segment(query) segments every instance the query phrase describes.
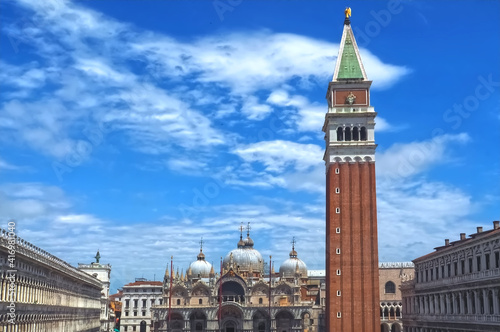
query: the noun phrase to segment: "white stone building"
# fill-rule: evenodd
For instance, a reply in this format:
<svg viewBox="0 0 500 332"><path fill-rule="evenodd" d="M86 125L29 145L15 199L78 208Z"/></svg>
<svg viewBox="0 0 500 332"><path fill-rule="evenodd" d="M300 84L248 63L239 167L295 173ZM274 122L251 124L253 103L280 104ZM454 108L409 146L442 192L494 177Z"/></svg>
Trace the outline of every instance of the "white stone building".
<svg viewBox="0 0 500 332"><path fill-rule="evenodd" d="M152 307L163 304L162 291L163 282L159 281L148 281L142 278L137 278L135 282L127 284L123 287L121 297L117 300L122 302L122 307L120 331L140 331L141 325L145 327L146 332L150 332L151 321L152 317L151 310Z"/></svg>
<svg viewBox="0 0 500 332"><path fill-rule="evenodd" d="M405 332L419 332L500 331L500 230L499 221L493 221L493 230L483 231L483 227L478 227L476 233L472 234L467 238L465 233L460 233L460 240L451 242L447 239L444 246L436 247L436 251L414 260L415 268L415 279L402 283L401 288L403 300L403 324Z"/></svg>
<svg viewBox="0 0 500 332"><path fill-rule="evenodd" d="M101 264L99 261L100 257L99 250L95 257L97 261L90 264L78 264L78 269L100 280L102 284L101 301L100 322L101 320L101 331L106 331L110 330L109 314L109 296L110 282L111 264Z"/></svg>
<svg viewBox="0 0 500 332"><path fill-rule="evenodd" d="M100 317L102 284L99 280L76 268L64 261L34 245L4 230L0 230L0 332L22 332L26 331L35 332L64 332L68 331L95 332L100 331ZM8 323L13 317L15 324Z"/></svg>

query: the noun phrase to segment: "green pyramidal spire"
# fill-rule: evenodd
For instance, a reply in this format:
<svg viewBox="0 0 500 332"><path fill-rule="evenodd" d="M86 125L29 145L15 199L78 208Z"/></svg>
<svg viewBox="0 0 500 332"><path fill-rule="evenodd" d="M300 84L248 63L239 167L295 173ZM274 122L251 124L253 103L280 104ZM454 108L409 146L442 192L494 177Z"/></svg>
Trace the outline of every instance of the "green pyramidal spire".
<svg viewBox="0 0 500 332"><path fill-rule="evenodd" d="M341 44L339 49L339 53L333 79L334 81L346 79L354 79L367 80L367 79L356 42L350 25L350 21L346 19L343 32Z"/></svg>

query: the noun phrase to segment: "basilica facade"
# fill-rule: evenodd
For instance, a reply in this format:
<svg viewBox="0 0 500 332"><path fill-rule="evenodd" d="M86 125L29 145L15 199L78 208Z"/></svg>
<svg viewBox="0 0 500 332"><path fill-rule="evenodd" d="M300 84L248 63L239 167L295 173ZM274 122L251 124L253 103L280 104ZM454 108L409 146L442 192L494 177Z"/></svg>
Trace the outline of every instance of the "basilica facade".
<svg viewBox="0 0 500 332"><path fill-rule="evenodd" d="M308 278L307 266L298 256L294 244L288 258L281 264L278 273L272 267L269 271L265 271L264 259L258 250L254 248L254 243L248 232L245 239L241 233L235 249L226 254L221 265L221 270L216 272L213 267L205 258L202 247L196 259L189 266L185 275L166 271L164 281L163 305L152 307L152 331L170 331L174 332L189 331L222 331L226 332L247 331L263 332L268 331L290 332L295 331L317 332L322 330L323 310L320 304L320 285Z"/></svg>

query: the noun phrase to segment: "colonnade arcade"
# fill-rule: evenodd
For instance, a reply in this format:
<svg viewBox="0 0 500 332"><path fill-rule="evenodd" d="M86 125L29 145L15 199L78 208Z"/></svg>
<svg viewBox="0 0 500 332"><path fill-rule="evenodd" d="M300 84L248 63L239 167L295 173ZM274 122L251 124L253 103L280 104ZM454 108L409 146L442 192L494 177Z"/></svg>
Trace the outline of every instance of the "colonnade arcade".
<svg viewBox="0 0 500 332"><path fill-rule="evenodd" d="M1 268L0 277L0 308L4 308L0 314L0 330L7 332L79 331L99 331L100 321L101 297L102 285L99 281L58 258L22 239L17 237L11 238L5 230L0 230L0 264ZM9 262L9 249L15 240L15 259ZM15 324L10 324L9 320L14 318ZM13 309L6 310L9 304Z"/></svg>
<svg viewBox="0 0 500 332"><path fill-rule="evenodd" d="M274 331L285 332L302 331L306 330L310 327L311 314L307 310L301 311L298 317L296 315L298 312L294 309L295 315L291 310L278 308L272 309L272 319L270 319L268 308L243 308L237 304L233 303L224 303L221 308L220 319L220 329L219 324L218 309L214 308L210 310L197 309L186 311L173 310L168 321L168 315L163 323L157 321L154 325L156 331L183 332L189 331L194 332L217 331L228 332L265 332Z"/></svg>
<svg viewBox="0 0 500 332"><path fill-rule="evenodd" d="M452 292L446 292L435 294L421 295L403 298L404 303L403 310L404 313L441 315L500 315L500 288L496 287L484 288L470 289Z"/></svg>

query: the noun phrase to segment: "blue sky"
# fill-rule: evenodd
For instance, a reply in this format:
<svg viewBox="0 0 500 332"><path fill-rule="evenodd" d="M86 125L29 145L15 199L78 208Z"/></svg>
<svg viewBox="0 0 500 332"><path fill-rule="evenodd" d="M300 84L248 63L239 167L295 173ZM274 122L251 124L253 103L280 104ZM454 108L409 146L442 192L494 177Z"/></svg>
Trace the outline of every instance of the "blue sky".
<svg viewBox="0 0 500 332"><path fill-rule="evenodd" d="M99 247L103 262L112 263L112 291L139 276L159 280L173 254L175 266L185 271L199 250L199 240L203 236L205 257L218 269L220 257L237 246L240 223L251 222L251 236L264 258L272 254L276 269L288 256L294 235L298 253L310 269L324 269L324 146L322 126L327 106L324 97L333 73L343 26L343 11L346 5L352 6L352 24L369 79L373 80L371 101L376 111L378 219L380 261L409 261L444 243L444 238L459 239L459 232L474 233L476 225L491 228L491 221L499 218L499 161L500 85L500 1L356 1L340 2L318 1L18 1L1 2L0 117L0 216L6 229L9 218L15 218L18 235L73 264L91 262Z"/></svg>

